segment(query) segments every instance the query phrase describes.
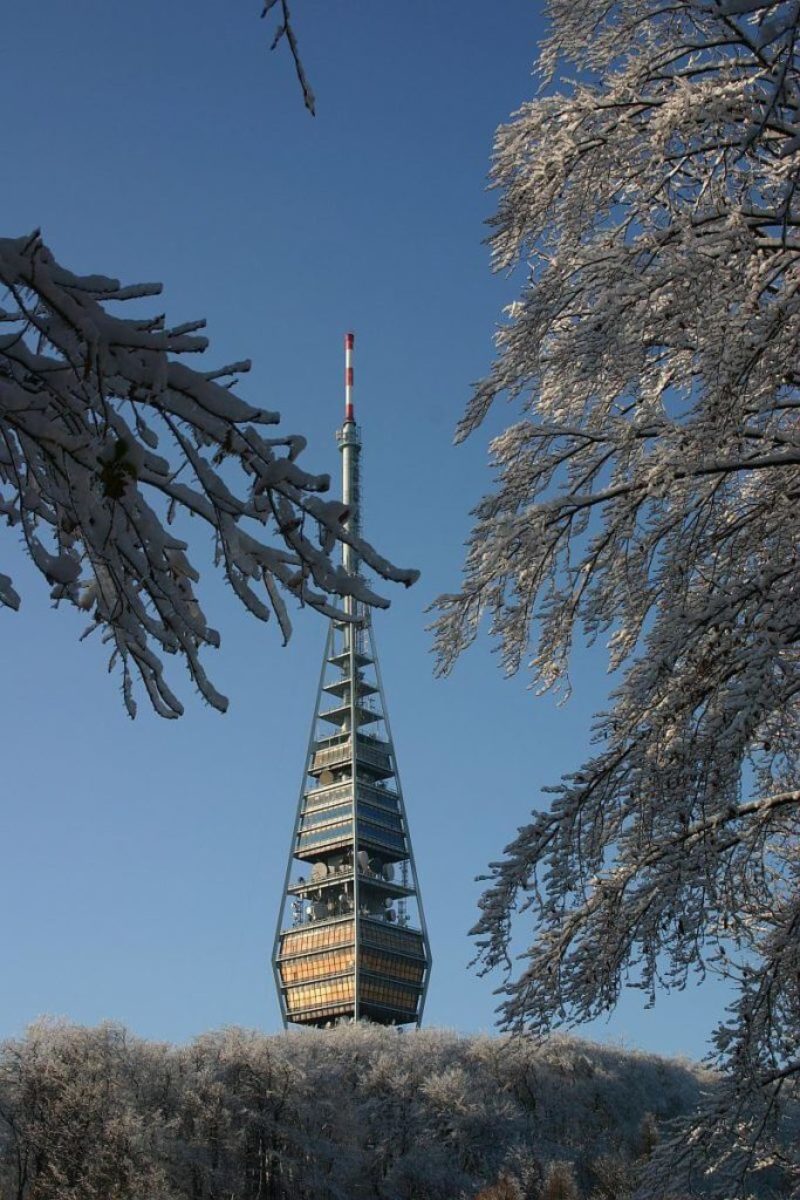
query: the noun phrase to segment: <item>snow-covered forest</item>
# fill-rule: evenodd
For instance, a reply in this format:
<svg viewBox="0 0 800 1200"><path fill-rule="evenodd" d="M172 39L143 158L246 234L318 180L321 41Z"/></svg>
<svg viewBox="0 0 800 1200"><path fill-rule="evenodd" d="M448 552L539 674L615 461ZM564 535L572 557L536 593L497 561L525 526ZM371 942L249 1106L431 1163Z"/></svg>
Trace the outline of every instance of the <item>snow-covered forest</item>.
<svg viewBox="0 0 800 1200"><path fill-rule="evenodd" d="M361 1025L316 1032L269 1036L232 1029L204 1036L182 1049L140 1040L114 1025L94 1029L40 1023L0 1050L0 1192L5 1200L313 1200L452 1200L480 1195L509 1200L623 1200L647 1166L672 1124L693 1108L713 1080L685 1064L568 1039L553 1039L543 1048L510 1039L459 1036L434 1029L408 1033Z"/></svg>

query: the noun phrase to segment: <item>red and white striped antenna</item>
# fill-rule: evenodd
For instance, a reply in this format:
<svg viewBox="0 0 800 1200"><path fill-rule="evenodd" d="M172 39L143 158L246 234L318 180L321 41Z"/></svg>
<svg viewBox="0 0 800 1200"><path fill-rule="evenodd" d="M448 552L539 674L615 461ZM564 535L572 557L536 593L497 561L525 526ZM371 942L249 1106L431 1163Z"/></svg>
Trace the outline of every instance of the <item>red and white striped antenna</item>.
<svg viewBox="0 0 800 1200"><path fill-rule="evenodd" d="M348 331L344 337L345 355L345 418L342 427L337 430L336 436L342 456L342 499L347 511L345 526L348 532L358 535L360 531L360 459L361 445L358 427L355 423L353 396L354 373L353 364L354 334ZM343 546L343 563L348 573L356 574L358 570L358 558L351 546L345 542ZM348 596L345 601L346 612L353 598Z"/></svg>
<svg viewBox="0 0 800 1200"><path fill-rule="evenodd" d="M353 389L354 375L352 361L353 363L354 333L349 332L345 334L345 422L354 422Z"/></svg>

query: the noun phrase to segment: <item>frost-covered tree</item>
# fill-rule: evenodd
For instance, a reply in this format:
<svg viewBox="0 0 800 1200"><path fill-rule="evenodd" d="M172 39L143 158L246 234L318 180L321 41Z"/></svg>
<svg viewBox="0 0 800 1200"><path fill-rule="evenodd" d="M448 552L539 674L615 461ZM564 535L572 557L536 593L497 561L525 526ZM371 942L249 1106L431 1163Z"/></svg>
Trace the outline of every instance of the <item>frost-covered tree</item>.
<svg viewBox="0 0 800 1200"><path fill-rule="evenodd" d="M498 485L478 506L460 593L439 600L438 643L443 671L449 669L487 614L509 673L528 658L537 686L568 690L568 660L575 633L607 638L611 667L622 674L609 710L595 726L597 753L557 788L549 810L536 813L494 865L476 931L485 968L508 967L502 1021L542 1032L561 1022L582 1023L613 1007L626 983L641 987L649 997L713 968L735 982L737 999L715 1035L714 1052L731 1080L724 1129L714 1115L696 1137L708 1148L715 1128L716 1177L724 1190L773 1156L800 1173L799 1145L768 1150L768 1131L779 1108L797 1109L800 1078L800 700L800 190L800 5L786 0L549 0L552 32L542 51L543 90L497 133L492 181L500 196L490 238L497 270L524 269L525 283L497 333L498 354L489 377L477 387L458 434L468 436L500 395L519 403L523 415L491 443ZM535 922L535 936L517 971L509 961L513 913L520 908ZM562 81L564 64L578 79Z"/></svg>
<svg viewBox="0 0 800 1200"><path fill-rule="evenodd" d="M4 1200L381 1200L451 1200L482 1195L493 1200L538 1200L551 1163L567 1182L550 1200L576 1200L593 1186L593 1162L613 1148L634 1167L642 1102L663 1122L694 1107L707 1076L682 1064L555 1037L544 1047L505 1038L463 1038L435 1028L401 1035L394 1029L363 1024L269 1036L235 1029L208 1034L181 1048L143 1042L115 1025L84 1029L43 1020L22 1038L0 1044L0 1197Z"/></svg>
<svg viewBox="0 0 800 1200"><path fill-rule="evenodd" d="M0 1049L0 1195L5 1200L106 1200L111 1197L157 1196L171 1200L159 1154L162 1131L170 1116L171 1089L166 1062L166 1048L137 1042L121 1028L108 1025L92 1031L42 1021L30 1027L25 1040L4 1043Z"/></svg>
<svg viewBox="0 0 800 1200"><path fill-rule="evenodd" d="M296 462L306 442L299 435L265 436L279 415L247 404L231 390L236 376L250 367L246 361L205 372L189 367L183 357L206 349L201 320L170 328L162 316L122 317L119 303L157 295L161 285L122 286L115 278L76 275L58 265L38 233L21 239L0 239L0 285L6 289L0 320L0 511L50 586L53 600L83 608L111 647L111 664L120 663L125 704L134 716L133 671L137 671L158 714L177 717L183 708L163 675L163 655L181 655L202 697L221 710L227 706L200 664L202 647L218 645L219 634L208 625L193 587L200 577L172 520L194 517L213 539L215 557L237 597L254 616L264 621L274 612L285 641L291 627L286 598L333 615L337 597L355 593L374 606L386 603L359 579L347 576L331 555L338 541L348 541L342 504L322 498L329 477L307 473ZM361 541L358 553L381 577L409 584L416 573L397 569ZM16 609L20 601L9 576L0 573L0 603Z"/></svg>

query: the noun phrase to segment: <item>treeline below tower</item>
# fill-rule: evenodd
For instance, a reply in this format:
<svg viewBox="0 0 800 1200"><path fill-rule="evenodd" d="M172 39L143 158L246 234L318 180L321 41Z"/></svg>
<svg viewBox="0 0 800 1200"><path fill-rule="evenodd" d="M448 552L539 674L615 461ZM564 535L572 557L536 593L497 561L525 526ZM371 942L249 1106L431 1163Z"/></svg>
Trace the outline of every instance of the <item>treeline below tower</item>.
<svg viewBox="0 0 800 1200"><path fill-rule="evenodd" d="M401 1032L366 1023L268 1036L231 1029L203 1036L184 1048L145 1042L114 1025L90 1029L41 1022L22 1039L0 1046L0 1196L5 1200L276 1200L454 1200L479 1196L487 1187L512 1200L625 1197L669 1120L690 1113L708 1079L684 1064L567 1039L553 1039L544 1047L504 1038L468 1038L437 1030Z"/></svg>

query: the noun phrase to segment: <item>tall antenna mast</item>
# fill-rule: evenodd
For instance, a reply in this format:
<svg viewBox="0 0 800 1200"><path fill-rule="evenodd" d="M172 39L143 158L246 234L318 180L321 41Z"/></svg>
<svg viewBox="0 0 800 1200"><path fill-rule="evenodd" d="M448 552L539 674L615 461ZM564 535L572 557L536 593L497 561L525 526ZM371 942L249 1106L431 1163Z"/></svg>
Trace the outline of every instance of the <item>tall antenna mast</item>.
<svg viewBox="0 0 800 1200"><path fill-rule="evenodd" d="M361 445L358 427L355 423L353 396L354 376L353 362L354 334L350 332L345 335L345 420L342 429L336 433L342 455L342 487L343 501L348 510L345 527L350 534L357 535L361 532L360 506L360 459ZM343 548L343 565L349 574L358 574L358 558L351 546L344 543ZM352 598L348 598L344 608L350 617L355 615Z"/></svg>
<svg viewBox="0 0 800 1200"><path fill-rule="evenodd" d="M350 332L345 335L345 422L354 422L353 393L353 363L354 333Z"/></svg>

